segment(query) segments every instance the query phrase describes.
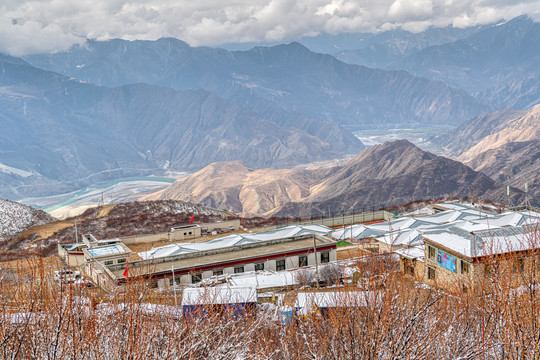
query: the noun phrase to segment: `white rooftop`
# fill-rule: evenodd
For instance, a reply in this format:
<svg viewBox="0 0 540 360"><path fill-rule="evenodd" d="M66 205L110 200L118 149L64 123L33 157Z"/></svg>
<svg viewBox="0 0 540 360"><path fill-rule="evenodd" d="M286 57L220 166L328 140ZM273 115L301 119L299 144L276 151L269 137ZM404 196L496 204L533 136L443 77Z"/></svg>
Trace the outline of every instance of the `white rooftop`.
<svg viewBox="0 0 540 360"><path fill-rule="evenodd" d="M298 312L301 313L306 314L319 308L353 307L360 306L365 306L375 299L374 293L369 291L335 291L333 292L298 292L294 308L298 309L302 309Z"/></svg>
<svg viewBox="0 0 540 360"><path fill-rule="evenodd" d="M424 246L422 245L417 245L412 247L400 249L395 251L395 253L409 259L418 259L421 261L423 261L425 257Z"/></svg>
<svg viewBox="0 0 540 360"><path fill-rule="evenodd" d="M251 287L259 289L278 287L284 287L296 285L298 282L296 279L295 272L287 271L272 272L266 271L257 271L259 272L252 271L230 277L229 282L230 286Z"/></svg>
<svg viewBox="0 0 540 360"><path fill-rule="evenodd" d="M479 244L473 248L471 244L472 233L524 226L530 224L540 223L540 213L531 210L519 211L510 211L500 214L493 214L456 203L441 203L437 205L450 209L436 214L416 217L407 216L389 221L366 225L360 224L349 226L333 231L332 236L336 239L341 240L352 239L359 240L367 238L373 238L381 242L399 247L409 247L421 244L424 236L452 250L466 255L477 254L481 247Z"/></svg>
<svg viewBox="0 0 540 360"><path fill-rule="evenodd" d="M456 227L425 233L424 237L430 241L436 243L453 251L464 255L468 257L473 257L517 251L540 248L540 239L538 238L537 225L526 222L519 226L508 226L490 229L484 229L469 232L460 228Z"/></svg>
<svg viewBox="0 0 540 360"><path fill-rule="evenodd" d="M188 288L184 289L182 297L182 306L199 305L235 304L242 303L257 303L257 292L255 288L251 287L228 287L210 287Z"/></svg>
<svg viewBox="0 0 540 360"><path fill-rule="evenodd" d="M306 234L315 234L328 235L332 229L322 225L293 225L286 227L266 232L251 234L238 233L200 243L176 243L152 249L148 251L139 253L142 259L151 259L184 254L202 251L228 247L264 241L274 240L298 236Z"/></svg>

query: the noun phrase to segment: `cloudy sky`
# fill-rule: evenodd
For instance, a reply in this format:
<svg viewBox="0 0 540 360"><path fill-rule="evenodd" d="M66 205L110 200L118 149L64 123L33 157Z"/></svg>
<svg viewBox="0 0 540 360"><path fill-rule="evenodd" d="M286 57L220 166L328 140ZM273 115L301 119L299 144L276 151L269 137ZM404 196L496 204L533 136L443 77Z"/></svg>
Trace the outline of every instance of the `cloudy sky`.
<svg viewBox="0 0 540 360"><path fill-rule="evenodd" d="M135 39L155 39L168 36L177 37L195 46L239 42L288 41L323 32L334 34L346 32L376 32L400 27L415 32L421 31L430 25L441 26L453 25L459 27L490 23L524 14L540 22L540 0L296 0L63 0L0 0L0 52L16 55L64 50L76 43L84 42L86 38L104 40L112 38Z"/></svg>

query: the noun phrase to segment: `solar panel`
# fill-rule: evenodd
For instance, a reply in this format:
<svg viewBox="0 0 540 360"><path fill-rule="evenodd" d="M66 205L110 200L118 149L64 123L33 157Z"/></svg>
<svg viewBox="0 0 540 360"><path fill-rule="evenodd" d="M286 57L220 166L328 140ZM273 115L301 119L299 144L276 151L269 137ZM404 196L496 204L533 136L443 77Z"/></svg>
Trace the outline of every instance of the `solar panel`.
<svg viewBox="0 0 540 360"><path fill-rule="evenodd" d="M120 246L115 244L115 245L93 248L87 249L88 253L92 256L96 257L97 256L110 255L114 254L123 253L125 252L124 248Z"/></svg>

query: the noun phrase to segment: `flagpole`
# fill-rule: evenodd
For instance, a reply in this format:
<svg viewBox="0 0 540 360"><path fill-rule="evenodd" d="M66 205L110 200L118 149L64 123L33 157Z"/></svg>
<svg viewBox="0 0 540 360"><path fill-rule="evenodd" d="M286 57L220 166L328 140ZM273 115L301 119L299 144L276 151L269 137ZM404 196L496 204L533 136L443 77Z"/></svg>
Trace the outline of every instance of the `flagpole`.
<svg viewBox="0 0 540 360"><path fill-rule="evenodd" d="M175 307L177 307L177 298L176 287L175 278L174 269L174 265L172 265L172 275L173 281L174 297Z"/></svg>

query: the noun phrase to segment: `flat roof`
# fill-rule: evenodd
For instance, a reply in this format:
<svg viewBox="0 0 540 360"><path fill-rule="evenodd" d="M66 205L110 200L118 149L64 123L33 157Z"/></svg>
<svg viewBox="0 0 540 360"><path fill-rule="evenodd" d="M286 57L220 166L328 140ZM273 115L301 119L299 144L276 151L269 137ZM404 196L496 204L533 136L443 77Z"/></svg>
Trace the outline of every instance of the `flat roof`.
<svg viewBox="0 0 540 360"><path fill-rule="evenodd" d="M352 307L359 306L365 306L375 300L374 292L356 290L358 291L341 291L319 292L299 292L294 307L298 309L314 310L318 308Z"/></svg>
<svg viewBox="0 0 540 360"><path fill-rule="evenodd" d="M295 276L295 272L289 271L269 272L271 271L251 271L240 274L235 274L228 279L228 281L231 285L253 287L259 289L292 286L298 284L297 277Z"/></svg>
<svg viewBox="0 0 540 360"><path fill-rule="evenodd" d="M415 247L400 249L395 251L395 253L404 257L411 260L416 259L423 261L423 260L425 256L424 247L422 246L413 246Z"/></svg>
<svg viewBox="0 0 540 360"><path fill-rule="evenodd" d="M234 287L226 286L224 287L208 287L188 288L184 289L182 296L182 306L205 305L234 304L243 303L257 303L257 290L253 287Z"/></svg>
<svg viewBox="0 0 540 360"><path fill-rule="evenodd" d="M93 248L89 248L85 249L91 256L96 257L108 255L112 255L116 254L127 253L124 247L118 244L112 244L114 245L102 246Z"/></svg>

